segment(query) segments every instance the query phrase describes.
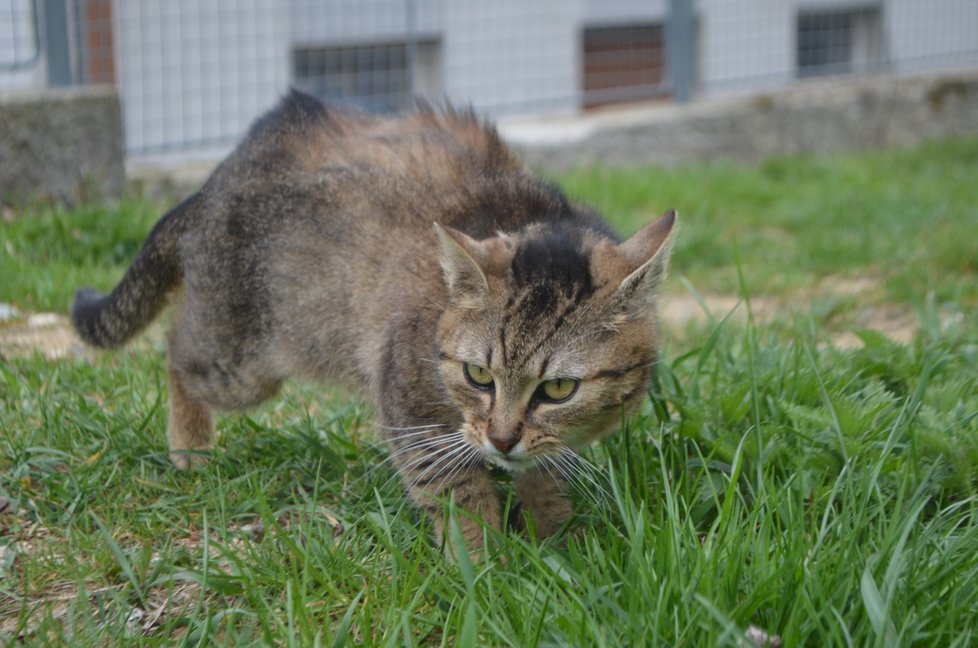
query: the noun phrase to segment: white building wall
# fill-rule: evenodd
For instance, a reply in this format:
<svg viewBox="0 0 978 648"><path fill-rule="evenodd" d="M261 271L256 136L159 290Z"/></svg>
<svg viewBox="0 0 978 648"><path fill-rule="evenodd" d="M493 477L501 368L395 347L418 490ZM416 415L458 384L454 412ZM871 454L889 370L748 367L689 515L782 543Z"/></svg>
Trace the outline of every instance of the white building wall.
<svg viewBox="0 0 978 648"><path fill-rule="evenodd" d="M896 62L895 70L900 73L912 73L978 65L978 0L888 0L883 7L890 56Z"/></svg>
<svg viewBox="0 0 978 648"><path fill-rule="evenodd" d="M287 88L289 77L289 28L287 8L277 0L174 0L150 2L117 1L114 6L117 81L122 99L127 147L131 150L163 149L195 142L207 142L236 137Z"/></svg>
<svg viewBox="0 0 978 648"><path fill-rule="evenodd" d="M22 69L6 69L0 68L0 92L5 92L45 87L46 81L46 72L44 66L43 56L39 61Z"/></svg>
<svg viewBox="0 0 978 648"><path fill-rule="evenodd" d="M587 26L616 26L621 24L638 23L660 23L664 21L668 10L668 0L585 0L585 10L584 21Z"/></svg>
<svg viewBox="0 0 978 648"><path fill-rule="evenodd" d="M699 56L698 69L699 91L705 95L763 89L784 85L794 78L796 38L796 11L793 3L785 0L700 0L698 7Z"/></svg>
<svg viewBox="0 0 978 648"><path fill-rule="evenodd" d="M290 0L289 5L292 43L297 47L306 46L380 44L405 42L410 28L421 38L439 37L443 21L443 8L446 0L330 0Z"/></svg>
<svg viewBox="0 0 978 648"><path fill-rule="evenodd" d="M452 0L446 3L443 37L445 92L452 100L468 102L481 111L498 115L514 109L524 113L577 109L580 83L580 33L584 11L584 0L538 0L532 3L518 0Z"/></svg>

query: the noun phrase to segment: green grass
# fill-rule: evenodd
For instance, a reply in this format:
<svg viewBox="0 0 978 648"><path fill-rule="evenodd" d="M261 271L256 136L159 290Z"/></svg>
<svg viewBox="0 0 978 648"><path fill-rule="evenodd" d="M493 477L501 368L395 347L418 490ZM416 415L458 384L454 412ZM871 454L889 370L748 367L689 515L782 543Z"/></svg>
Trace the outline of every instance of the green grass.
<svg viewBox="0 0 978 648"><path fill-rule="evenodd" d="M597 206L627 232L671 207L680 211L683 227L672 272L686 275L696 286L721 292L738 292L738 281L734 267L738 251L747 285L754 292L767 295L791 294L810 285L814 278L830 276L868 276L883 282L886 299L912 302L932 290L940 301L959 301L971 307L978 306L978 260L973 232L978 231L978 207L973 170L978 167L978 143L973 139L938 141L910 151L891 151L855 156L777 158L752 169L723 163L677 169L585 170L569 174L563 181L569 192Z"/></svg>
<svg viewBox="0 0 978 648"><path fill-rule="evenodd" d="M0 295L0 301L12 303L22 310L65 312L69 307L76 288L87 284L109 290L119 279L140 248L145 237L161 214L146 201L127 200L113 207L85 206L70 211L60 207L35 207L2 226L2 252L0 256L0 276L4 277Z"/></svg>
<svg viewBox="0 0 978 648"><path fill-rule="evenodd" d="M968 646L978 642L978 493L978 333L974 260L965 253L975 222L978 190L964 182L978 159L978 142L967 140L864 156L782 159L758 167L702 166L674 170L580 171L566 179L572 192L613 214L623 231L633 230L650 215L676 205L685 215L670 291L681 291L685 281L699 291L792 299L826 276L871 274L884 286L873 298L918 312L920 330L905 346L863 329L861 349L836 349L818 313L792 313L768 323L716 319L670 337L656 387L638 417L588 453L598 485L575 492L577 517L562 541L541 543L491 532L488 562L447 564L429 540L427 523L408 505L375 437L368 408L308 384L289 383L282 397L246 416L222 418L219 450L207 470L190 474L174 472L166 459L163 357L153 345L85 359L9 358L0 362L0 496L9 500L0 522L0 633L40 645L282 644L287 645L737 646L751 624L781 637L785 646ZM3 226L10 256L0 258L2 276L16 263L22 276L0 287L0 301L63 312L77 283L110 287L152 223L151 209L136 201L119 208L28 215ZM845 311L861 306L845 299L833 307ZM858 202L858 219L839 210Z"/></svg>

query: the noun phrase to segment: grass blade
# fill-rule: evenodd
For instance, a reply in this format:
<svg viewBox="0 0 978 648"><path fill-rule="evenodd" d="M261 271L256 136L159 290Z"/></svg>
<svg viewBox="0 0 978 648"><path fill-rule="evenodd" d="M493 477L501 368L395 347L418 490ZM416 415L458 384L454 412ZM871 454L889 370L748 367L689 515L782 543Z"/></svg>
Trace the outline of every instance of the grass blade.
<svg viewBox="0 0 978 648"><path fill-rule="evenodd" d="M109 548L120 568L132 586L140 602L144 604L145 598L144 593L129 561L100 518L94 512L90 512L91 517L97 526L104 541Z"/></svg>

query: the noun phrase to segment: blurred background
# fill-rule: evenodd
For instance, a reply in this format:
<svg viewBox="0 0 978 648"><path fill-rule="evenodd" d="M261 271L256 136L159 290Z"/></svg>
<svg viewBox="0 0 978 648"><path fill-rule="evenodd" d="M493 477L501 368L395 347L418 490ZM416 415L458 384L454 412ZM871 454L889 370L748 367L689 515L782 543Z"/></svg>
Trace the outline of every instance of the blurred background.
<svg viewBox="0 0 978 648"><path fill-rule="evenodd" d="M778 90L810 79L852 75L912 76L978 67L978 1L969 0L494 0L0 0L0 92L84 86L113 87L120 103L125 155L131 159L165 152L178 154L234 144L256 115L270 107L291 85L328 100L380 112L399 110L416 96L470 105L495 118L571 115L638 100L680 104L712 98Z"/></svg>

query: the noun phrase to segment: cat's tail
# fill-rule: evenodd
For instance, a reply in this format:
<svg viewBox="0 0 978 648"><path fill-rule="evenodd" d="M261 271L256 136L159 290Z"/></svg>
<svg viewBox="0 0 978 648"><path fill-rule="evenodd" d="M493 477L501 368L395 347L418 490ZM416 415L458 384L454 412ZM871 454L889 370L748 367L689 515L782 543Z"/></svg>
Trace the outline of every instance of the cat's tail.
<svg viewBox="0 0 978 648"><path fill-rule="evenodd" d="M72 323L79 336L90 345L103 348L112 348L120 346L137 334L156 317L166 304L168 295L182 281L176 253L176 240L186 227L189 213L194 209L196 194L185 200L162 217L151 231L136 258L116 287L106 296L91 288L77 289L71 311Z"/></svg>

